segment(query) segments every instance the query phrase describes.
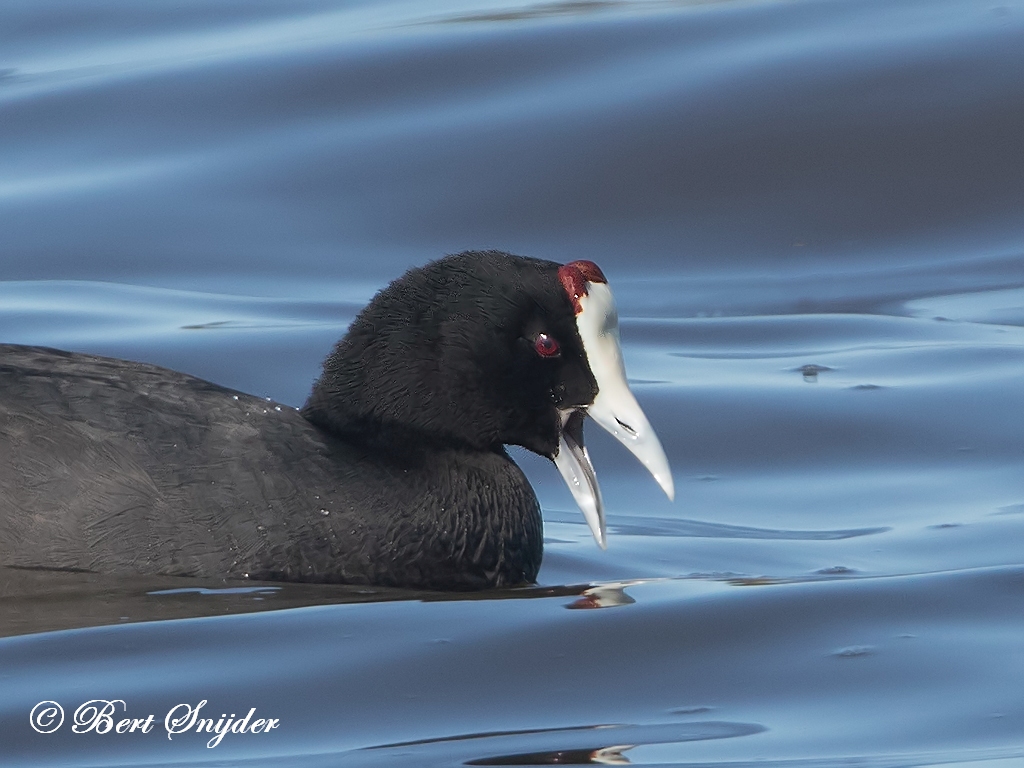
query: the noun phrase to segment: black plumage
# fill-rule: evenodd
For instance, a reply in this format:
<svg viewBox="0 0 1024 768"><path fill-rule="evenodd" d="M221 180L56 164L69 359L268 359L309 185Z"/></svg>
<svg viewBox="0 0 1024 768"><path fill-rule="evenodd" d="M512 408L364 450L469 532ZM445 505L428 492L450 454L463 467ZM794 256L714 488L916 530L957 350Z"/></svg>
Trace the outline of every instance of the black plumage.
<svg viewBox="0 0 1024 768"><path fill-rule="evenodd" d="M515 443L547 457L558 451L560 409L589 404L598 392L575 322L573 304L559 280L559 264L493 252L472 252L451 256L409 272L379 293L358 317L330 355L306 405L299 411L156 366L34 347L0 346L0 566L386 585L439 589L471 589L534 582L542 557L542 523L537 497L503 446ZM539 333L558 340L560 354L548 357L536 353Z"/></svg>

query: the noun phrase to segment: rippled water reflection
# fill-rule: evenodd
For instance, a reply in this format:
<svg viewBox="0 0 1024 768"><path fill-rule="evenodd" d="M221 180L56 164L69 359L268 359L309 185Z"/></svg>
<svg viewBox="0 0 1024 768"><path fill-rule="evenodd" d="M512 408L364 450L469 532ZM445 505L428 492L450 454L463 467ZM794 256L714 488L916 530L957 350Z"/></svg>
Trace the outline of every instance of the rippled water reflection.
<svg viewBox="0 0 1024 768"><path fill-rule="evenodd" d="M516 451L545 507L546 557L537 588L458 596L360 588L109 577L0 568L0 761L5 766L167 765L314 766L625 764L884 768L1024 765L1023 608L1024 462L1024 102L1024 3L921 0L516 3L503 0L163 2L37 0L0 5L0 338L155 362L291 405L301 404L324 356L366 299L408 266L463 248L497 247L561 261L587 257L600 263L617 291L628 372L674 467L678 501L670 504L630 456L605 435L588 435L608 508L609 551L600 551L549 462ZM33 706L48 698L68 710L94 698L123 700L129 717L157 716L151 734L38 734L28 723ZM166 738L161 719L174 705L207 700L208 712L280 718L269 734L230 734L213 750L195 733Z"/></svg>

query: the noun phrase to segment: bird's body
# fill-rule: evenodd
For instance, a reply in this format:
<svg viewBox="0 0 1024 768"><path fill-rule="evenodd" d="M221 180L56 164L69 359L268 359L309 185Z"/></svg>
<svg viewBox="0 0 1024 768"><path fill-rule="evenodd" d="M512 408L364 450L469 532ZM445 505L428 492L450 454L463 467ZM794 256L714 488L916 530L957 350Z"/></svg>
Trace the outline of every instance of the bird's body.
<svg viewBox="0 0 1024 768"><path fill-rule="evenodd" d="M533 582L541 561L541 512L528 481L504 451L439 450L373 451L340 439L308 422L298 411L157 366L32 347L0 345L0 544L0 564L17 567L231 577L462 589Z"/></svg>
<svg viewBox="0 0 1024 768"><path fill-rule="evenodd" d="M156 366L34 347L0 344L0 567L355 583L440 589L474 589L534 582L542 559L542 525L538 502L526 478L503 447L514 442L555 459L566 422L557 406L586 407L597 391L575 324L572 301L557 278L560 265L494 253L453 256L409 273L378 295L331 354L306 406L300 411ZM558 336L558 360L548 359L547 344Z"/></svg>

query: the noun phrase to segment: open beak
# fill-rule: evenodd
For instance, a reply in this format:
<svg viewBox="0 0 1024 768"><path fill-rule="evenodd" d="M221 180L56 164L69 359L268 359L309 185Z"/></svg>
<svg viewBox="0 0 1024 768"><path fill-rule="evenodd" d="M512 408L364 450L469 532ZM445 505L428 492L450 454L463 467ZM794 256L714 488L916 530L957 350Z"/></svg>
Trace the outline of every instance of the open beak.
<svg viewBox="0 0 1024 768"><path fill-rule="evenodd" d="M603 503L595 472L583 440L583 418L588 415L624 445L646 466L669 498L674 499L674 485L667 458L658 438L628 386L620 347L617 312L612 294L606 283L587 282L587 294L577 297L582 310L577 315L577 325L591 369L598 386L598 395L588 407L562 410L559 450L553 460L584 515L598 545L605 550L607 546Z"/></svg>

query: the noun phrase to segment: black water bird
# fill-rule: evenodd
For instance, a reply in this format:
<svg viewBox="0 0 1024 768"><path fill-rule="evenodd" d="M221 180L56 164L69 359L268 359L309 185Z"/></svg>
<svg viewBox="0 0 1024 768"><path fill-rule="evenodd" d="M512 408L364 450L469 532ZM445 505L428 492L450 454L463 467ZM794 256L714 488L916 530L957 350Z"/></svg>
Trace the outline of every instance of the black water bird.
<svg viewBox="0 0 1024 768"><path fill-rule="evenodd" d="M299 411L157 366L35 347L0 344L0 567L350 583L438 589L472 589L534 582L542 559L542 520L535 492L503 446L514 444L554 459L602 548L606 542L600 490L583 442L582 426L588 414L631 449L672 497L672 479L663 450L625 382L614 301L602 272L590 261L565 265L496 252L466 252L411 270L376 295L328 357L306 405Z"/></svg>

